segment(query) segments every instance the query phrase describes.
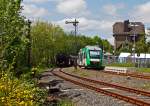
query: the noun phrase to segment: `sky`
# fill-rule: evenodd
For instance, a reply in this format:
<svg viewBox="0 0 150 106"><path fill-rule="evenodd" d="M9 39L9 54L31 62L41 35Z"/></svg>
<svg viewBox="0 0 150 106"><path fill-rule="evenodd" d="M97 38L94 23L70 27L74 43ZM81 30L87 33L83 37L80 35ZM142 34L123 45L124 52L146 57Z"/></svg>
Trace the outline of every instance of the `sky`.
<svg viewBox="0 0 150 106"><path fill-rule="evenodd" d="M70 32L74 30L74 28L72 24L65 24L65 20L70 21L75 19L75 18L79 21L78 28L78 33L81 34L92 37L96 35L104 39L106 39L112 44L114 43L114 39L112 35L113 34L112 30L112 26L115 22L122 21L129 19L131 21L135 21L144 23L146 28L150 28L150 0L24 0L22 4L23 7L22 14L31 20L35 20L34 21L38 20L47 21L61 26L66 32Z"/></svg>

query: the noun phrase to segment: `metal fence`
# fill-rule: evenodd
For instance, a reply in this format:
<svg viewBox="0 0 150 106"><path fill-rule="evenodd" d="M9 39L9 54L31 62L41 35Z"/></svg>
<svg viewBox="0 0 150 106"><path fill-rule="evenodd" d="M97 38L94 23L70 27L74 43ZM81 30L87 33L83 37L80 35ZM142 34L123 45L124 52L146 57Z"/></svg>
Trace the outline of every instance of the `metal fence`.
<svg viewBox="0 0 150 106"><path fill-rule="evenodd" d="M137 67L150 68L150 59L136 59L135 66Z"/></svg>
<svg viewBox="0 0 150 106"><path fill-rule="evenodd" d="M103 64L105 65L116 64L114 63L118 64L123 63L121 64L129 63L133 64L135 67L148 68L150 68L150 58L133 58L129 57L125 58L120 58L117 56L104 56L103 60Z"/></svg>
<svg viewBox="0 0 150 106"><path fill-rule="evenodd" d="M103 60L103 64L106 65L114 63L119 63L118 58L117 56L104 56Z"/></svg>

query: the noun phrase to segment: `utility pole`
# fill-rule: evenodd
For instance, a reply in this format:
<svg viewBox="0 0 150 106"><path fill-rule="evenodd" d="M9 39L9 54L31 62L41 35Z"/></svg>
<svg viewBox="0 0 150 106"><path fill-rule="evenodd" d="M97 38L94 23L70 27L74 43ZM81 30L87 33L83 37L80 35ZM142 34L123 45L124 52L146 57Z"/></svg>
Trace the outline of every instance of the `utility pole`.
<svg viewBox="0 0 150 106"><path fill-rule="evenodd" d="M134 50L134 65L136 63L135 58L135 42L136 38L135 31L135 23L133 24L134 26L134 42L133 46Z"/></svg>
<svg viewBox="0 0 150 106"><path fill-rule="evenodd" d="M69 24L73 24L73 25L75 29L75 48L76 50L75 51L77 56L77 36L76 38L77 34L77 28L79 21L76 20L76 19L73 21L67 21L64 23ZM74 64L76 70L77 68L77 57L75 57L75 61Z"/></svg>
<svg viewBox="0 0 150 106"><path fill-rule="evenodd" d="M131 28L132 26L133 28L133 46L132 50L134 55L134 66L136 62L135 54L135 50L136 44L135 45L136 41L136 27L139 26L139 25L134 22L129 24Z"/></svg>
<svg viewBox="0 0 150 106"><path fill-rule="evenodd" d="M28 55L27 57L28 67L32 68L30 67L32 67L31 62L31 21L29 20L27 20L27 24L28 28L27 27L28 34L27 32L27 37L29 40L28 49L27 47Z"/></svg>

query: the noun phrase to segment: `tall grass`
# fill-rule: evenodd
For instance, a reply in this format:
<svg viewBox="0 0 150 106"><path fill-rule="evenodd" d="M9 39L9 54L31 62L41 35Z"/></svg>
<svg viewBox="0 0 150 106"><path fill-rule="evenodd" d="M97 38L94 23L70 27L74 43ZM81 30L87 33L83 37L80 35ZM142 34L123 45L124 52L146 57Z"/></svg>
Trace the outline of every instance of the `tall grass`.
<svg viewBox="0 0 150 106"><path fill-rule="evenodd" d="M132 63L112 63L105 66L111 66L124 67L134 67L134 64Z"/></svg>

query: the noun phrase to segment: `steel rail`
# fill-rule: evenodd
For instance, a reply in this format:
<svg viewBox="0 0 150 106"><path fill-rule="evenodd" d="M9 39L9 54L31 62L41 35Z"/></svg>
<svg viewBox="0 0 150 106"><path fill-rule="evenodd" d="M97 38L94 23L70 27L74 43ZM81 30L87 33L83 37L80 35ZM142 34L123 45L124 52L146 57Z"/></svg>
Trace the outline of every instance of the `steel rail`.
<svg viewBox="0 0 150 106"><path fill-rule="evenodd" d="M103 81L90 79L88 78L82 77L75 75L70 74L65 72L60 69L61 72L70 76L78 78L84 80L94 83L102 85L111 87L116 88L122 90L123 90L134 93L139 94L146 96L149 96L150 98L150 92L145 91L137 89L126 87L114 84L108 83Z"/></svg>
<svg viewBox="0 0 150 106"><path fill-rule="evenodd" d="M150 76L146 75L138 74L124 73L117 72L107 71L102 71L105 73L114 74L115 75L128 76L137 78L146 79L150 80Z"/></svg>
<svg viewBox="0 0 150 106"><path fill-rule="evenodd" d="M130 103L140 106L150 106L150 103L148 103L144 101L133 98L126 96L116 93L112 92L99 88L93 86L83 83L82 83L78 81L73 80L69 78L64 77L64 76L57 73L53 71L52 73L57 76L63 79L71 82L77 85L79 85L83 87L85 87L89 89L93 90L97 92L105 94L109 96L111 96L118 99L123 100Z"/></svg>

